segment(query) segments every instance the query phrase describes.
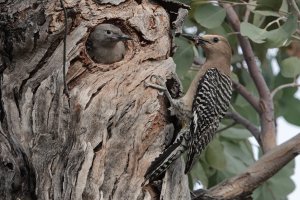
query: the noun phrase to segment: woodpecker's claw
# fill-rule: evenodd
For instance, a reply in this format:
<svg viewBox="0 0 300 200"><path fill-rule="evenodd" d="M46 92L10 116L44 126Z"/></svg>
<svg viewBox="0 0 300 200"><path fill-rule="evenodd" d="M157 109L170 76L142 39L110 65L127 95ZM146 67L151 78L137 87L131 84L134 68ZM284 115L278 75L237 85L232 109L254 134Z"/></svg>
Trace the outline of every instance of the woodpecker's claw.
<svg viewBox="0 0 300 200"><path fill-rule="evenodd" d="M151 75L150 80L150 82L144 81L144 86L147 87L151 87L159 90L163 92L167 90L165 86L165 82L163 78L161 76L157 75ZM162 95L162 93L158 93L161 95Z"/></svg>
<svg viewBox="0 0 300 200"><path fill-rule="evenodd" d="M165 81L163 77L159 75L151 75L150 80L151 82L161 86L164 86L165 85Z"/></svg>

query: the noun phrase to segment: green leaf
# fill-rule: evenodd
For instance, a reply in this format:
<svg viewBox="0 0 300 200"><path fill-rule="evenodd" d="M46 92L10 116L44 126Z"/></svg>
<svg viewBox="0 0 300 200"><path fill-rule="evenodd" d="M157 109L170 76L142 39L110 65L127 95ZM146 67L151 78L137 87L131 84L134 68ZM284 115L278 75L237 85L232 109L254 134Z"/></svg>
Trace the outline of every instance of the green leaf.
<svg viewBox="0 0 300 200"><path fill-rule="evenodd" d="M290 15L285 23L277 29L276 29L269 31L265 30L267 29L262 29L254 25L247 22L242 22L241 25L241 34L250 38L253 42L258 43L262 43L267 42L267 46L270 48L282 47L281 46L285 45L290 38L292 34L296 32L297 26L297 20L296 16Z"/></svg>
<svg viewBox="0 0 300 200"><path fill-rule="evenodd" d="M231 79L236 82L240 82L239 81L237 74L233 73L231 75Z"/></svg>
<svg viewBox="0 0 300 200"><path fill-rule="evenodd" d="M181 81L182 81L184 90L188 89L187 88L190 84L195 74L195 72L191 74L190 72L189 74L190 67L192 64L194 57L194 53L193 49L194 45L187 40L182 38L175 38L175 42L177 47L177 49L174 55L173 56L174 61L176 64L176 71Z"/></svg>
<svg viewBox="0 0 300 200"><path fill-rule="evenodd" d="M282 0L258 0L257 3L256 11L257 10L267 10L278 11L280 8L282 4Z"/></svg>
<svg viewBox="0 0 300 200"><path fill-rule="evenodd" d="M254 25L247 22L242 22L241 25L240 30L242 35L248 37L253 41L257 43L264 43L266 38L266 36L264 35L266 32L266 30L258 28L259 27L254 26Z"/></svg>
<svg viewBox="0 0 300 200"><path fill-rule="evenodd" d="M211 4L205 4L207 5L203 5L196 7L194 14L194 17L197 22L204 27L211 29L221 25L225 18L226 14L226 10L218 6L215 6Z"/></svg>
<svg viewBox="0 0 300 200"><path fill-rule="evenodd" d="M205 155L206 160L209 165L219 170L223 170L225 168L226 164L225 155L224 157L223 150L223 146L220 142L219 139L215 138L207 147L207 149Z"/></svg>
<svg viewBox="0 0 300 200"><path fill-rule="evenodd" d="M292 97L294 98L289 99L285 104L281 104L282 106L283 117L290 123L300 126L299 114L300 112L300 100L296 98Z"/></svg>
<svg viewBox="0 0 300 200"><path fill-rule="evenodd" d="M241 151L239 143L227 141L223 140L222 143L224 147L224 152L226 160L226 171L231 172L229 173L235 174L243 172L247 167L246 161L248 158L248 156L246 156L245 152Z"/></svg>
<svg viewBox="0 0 300 200"><path fill-rule="evenodd" d="M292 34L296 32L297 26L297 17L292 15L290 15L287 20L282 26L277 29L266 32L265 35L267 38L267 44L269 48L274 48L279 47L285 45L290 38Z"/></svg>
<svg viewBox="0 0 300 200"><path fill-rule="evenodd" d="M290 0L283 0L282 2L281 9L280 7L279 12L284 13L288 13L289 12L288 9L289 5L288 7L288 2L286 2Z"/></svg>
<svg viewBox="0 0 300 200"><path fill-rule="evenodd" d="M230 139L243 140L247 139L252 136L246 129L231 128L226 130L222 132L221 132L220 136L224 138ZM222 127L224 127L224 125L219 125Z"/></svg>
<svg viewBox="0 0 300 200"><path fill-rule="evenodd" d="M284 77L291 78L296 77L299 73L300 75L300 59L297 57L289 57L291 58L284 59L281 64L281 72Z"/></svg>
<svg viewBox="0 0 300 200"><path fill-rule="evenodd" d="M294 172L295 161L294 160L289 163L272 177L268 180L260 187L256 190L255 190L253 194L253 198L256 200L266 200L271 199L278 200L287 199L288 194L289 194L295 189L295 185L291 178L291 176Z"/></svg>

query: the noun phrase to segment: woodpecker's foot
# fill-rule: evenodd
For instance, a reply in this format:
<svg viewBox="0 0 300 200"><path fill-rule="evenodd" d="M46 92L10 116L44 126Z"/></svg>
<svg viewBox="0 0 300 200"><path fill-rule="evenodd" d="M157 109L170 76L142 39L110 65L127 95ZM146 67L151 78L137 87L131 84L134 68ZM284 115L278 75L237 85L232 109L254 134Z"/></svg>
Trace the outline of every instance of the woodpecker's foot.
<svg viewBox="0 0 300 200"><path fill-rule="evenodd" d="M159 90L163 92L167 91L167 89L165 85L165 81L161 76L157 75L151 75L150 80L150 82L144 81L144 86L147 87L151 87Z"/></svg>

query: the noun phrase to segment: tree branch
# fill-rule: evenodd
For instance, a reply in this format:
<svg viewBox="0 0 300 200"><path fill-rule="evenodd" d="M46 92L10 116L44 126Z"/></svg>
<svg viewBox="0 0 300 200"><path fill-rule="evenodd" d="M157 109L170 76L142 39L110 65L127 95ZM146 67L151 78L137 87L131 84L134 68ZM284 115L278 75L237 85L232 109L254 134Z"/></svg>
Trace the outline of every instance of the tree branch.
<svg viewBox="0 0 300 200"><path fill-rule="evenodd" d="M255 96L251 93L241 84L237 82L233 81L232 80L233 86L233 88L249 102L257 112L260 112L259 101Z"/></svg>
<svg viewBox="0 0 300 200"><path fill-rule="evenodd" d="M227 111L226 116L232 119L236 122L242 125L247 129L250 131L250 132L255 138L260 145L261 145L261 141L259 135L260 137L260 131L255 125L245 118L239 114L235 112L228 112Z"/></svg>
<svg viewBox="0 0 300 200"><path fill-rule="evenodd" d="M260 135L262 147L263 152L267 152L276 146L275 124L274 117L274 113L273 102L270 93L270 91L256 63L254 54L250 43L248 39L244 37L240 34L237 34L238 39L243 52L244 58L248 66L248 68L251 78L252 78L257 89L260 97L260 113L261 133ZM240 21L236 13L230 4L222 4L226 10L227 14L227 18L232 27L236 32L240 32Z"/></svg>
<svg viewBox="0 0 300 200"><path fill-rule="evenodd" d="M250 166L246 171L219 184L213 187L204 193L205 192L201 192L201 196L198 195L195 200L211 199L215 200L220 199L224 200L235 199L244 195L248 195L262 183L274 175L288 163L296 157L300 152L300 133L286 142L278 146L271 150L260 158L257 162Z"/></svg>

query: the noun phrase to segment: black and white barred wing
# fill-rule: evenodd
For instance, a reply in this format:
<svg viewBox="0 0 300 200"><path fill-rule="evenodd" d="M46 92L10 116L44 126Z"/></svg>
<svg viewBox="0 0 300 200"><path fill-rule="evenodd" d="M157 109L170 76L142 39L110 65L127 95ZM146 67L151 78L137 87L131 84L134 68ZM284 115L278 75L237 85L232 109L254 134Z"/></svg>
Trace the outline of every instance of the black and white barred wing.
<svg viewBox="0 0 300 200"><path fill-rule="evenodd" d="M185 174L189 171L193 163L193 160L196 155L201 153L212 139L219 125L220 120L225 114L228 109L230 102L232 91L232 86L231 81L229 77L220 73L217 69L213 68L207 71L204 75L202 79L199 83L196 96L193 102L193 117L190 126L190 139L188 142L188 152L186 165L185 170Z"/></svg>

